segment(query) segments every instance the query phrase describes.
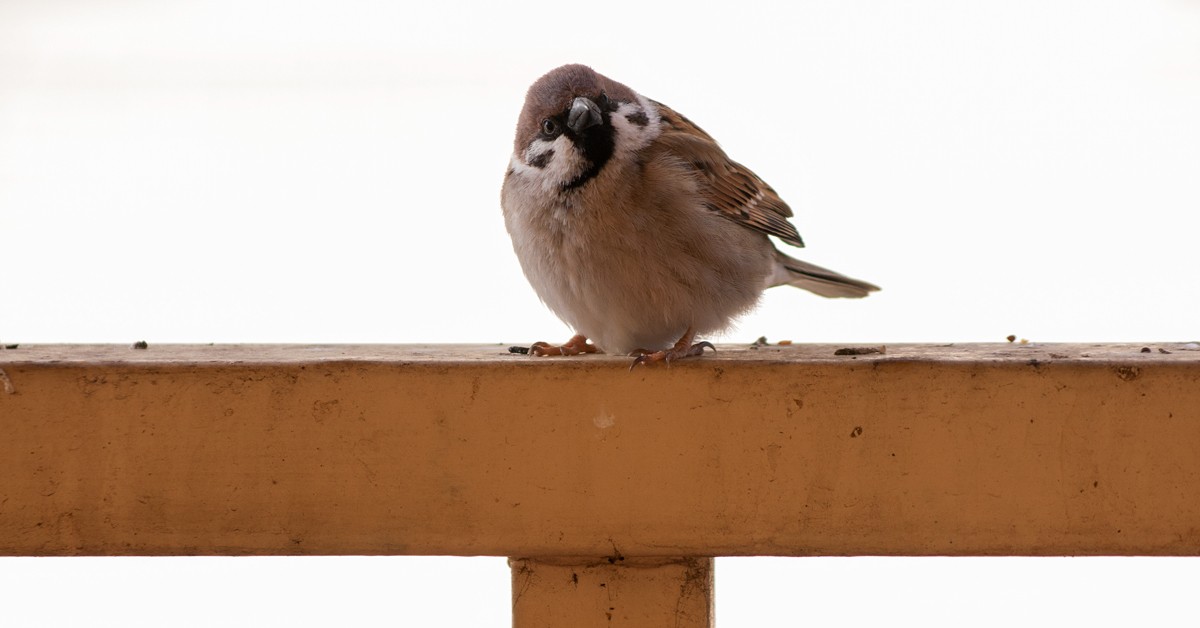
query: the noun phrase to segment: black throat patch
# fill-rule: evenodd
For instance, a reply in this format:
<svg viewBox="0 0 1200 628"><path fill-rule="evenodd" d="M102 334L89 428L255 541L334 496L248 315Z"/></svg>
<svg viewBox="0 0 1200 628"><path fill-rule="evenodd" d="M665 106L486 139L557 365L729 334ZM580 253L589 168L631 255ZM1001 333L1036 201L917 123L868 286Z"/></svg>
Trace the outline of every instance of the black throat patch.
<svg viewBox="0 0 1200 628"><path fill-rule="evenodd" d="M610 123L610 113L606 110L603 114L603 123L584 130L582 134L568 133L568 137L581 151L590 164L586 170L574 179L564 184L561 189L566 190L579 188L598 175L613 155L615 143L615 132L613 127Z"/></svg>

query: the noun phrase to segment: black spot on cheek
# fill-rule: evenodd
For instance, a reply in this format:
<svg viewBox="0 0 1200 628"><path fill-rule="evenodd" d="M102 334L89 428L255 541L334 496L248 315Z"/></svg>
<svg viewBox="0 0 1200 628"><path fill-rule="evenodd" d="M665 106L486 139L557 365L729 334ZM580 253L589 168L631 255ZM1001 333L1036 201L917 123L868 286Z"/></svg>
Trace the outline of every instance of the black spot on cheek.
<svg viewBox="0 0 1200 628"><path fill-rule="evenodd" d="M637 112L626 114L625 119L631 123L640 127L644 127L649 124L649 120L645 112L639 110Z"/></svg>
<svg viewBox="0 0 1200 628"><path fill-rule="evenodd" d="M529 165L539 169L545 168L551 158L554 156L555 152L553 149L549 149L544 152L534 157L529 161Z"/></svg>

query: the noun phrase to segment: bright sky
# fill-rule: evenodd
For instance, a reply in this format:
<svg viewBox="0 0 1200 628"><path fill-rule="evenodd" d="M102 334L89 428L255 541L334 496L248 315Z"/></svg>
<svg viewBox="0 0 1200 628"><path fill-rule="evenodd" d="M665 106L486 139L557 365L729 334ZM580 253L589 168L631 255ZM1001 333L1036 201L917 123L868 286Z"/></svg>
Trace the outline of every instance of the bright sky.
<svg viewBox="0 0 1200 628"><path fill-rule="evenodd" d="M998 342L1010 333L1036 341L1197 341L1200 200L1200 3L1188 0L821 2L763 3L450 3L227 1L203 2L9 0L0 4L0 340L8 342L513 342L566 339L571 333L541 305L523 279L502 224L497 197L524 91L537 76L562 63L583 62L686 114L777 189L797 212L796 222L809 247L795 255L880 284L885 290L863 301L829 301L788 288L773 289L725 340ZM831 605L825 622L874 623L845 617L838 588L881 595L895 585L868 575L888 571L876 558L845 561L721 562L719 612L725 625L739 625L739 599L758 625L793 625L796 600L761 600L752 593L794 581L793 595ZM177 606L226 597L203 592L253 570L240 560L212 581L169 561L88 561L95 579L71 580L84 563L71 563L55 576L86 590L156 587L166 572L187 582ZM987 593L963 612L1019 621L986 562L895 562L929 579L904 579L927 610L948 604L942 591L968 581ZM1197 576L1196 563L1074 561L1024 563L1004 586L1033 586L1035 573L1086 563L1086 575L1137 573L1140 580L1113 585L1143 607L1190 609L1162 593L1182 568ZM44 626L76 625L57 597L40 597L32 572L61 563L0 563L4 591L18 592L0 613L52 613ZM397 562L329 558L339 582L399 581ZM268 583L319 563L267 561L253 582ZM112 625L159 625L161 618L126 622L137 609L132 602L110 608ZM804 577L814 564L851 566L847 579ZM279 625L326 625L313 608ZM154 565L127 579L104 576L119 565ZM463 606L437 587L412 598ZM360 603L345 592L329 596L333 609ZM1115 592L1096 621L1120 616ZM466 562L503 575L503 562L491 561ZM228 617L186 625L239 625ZM1070 588L1073 576L1048 581L1044 586Z"/></svg>

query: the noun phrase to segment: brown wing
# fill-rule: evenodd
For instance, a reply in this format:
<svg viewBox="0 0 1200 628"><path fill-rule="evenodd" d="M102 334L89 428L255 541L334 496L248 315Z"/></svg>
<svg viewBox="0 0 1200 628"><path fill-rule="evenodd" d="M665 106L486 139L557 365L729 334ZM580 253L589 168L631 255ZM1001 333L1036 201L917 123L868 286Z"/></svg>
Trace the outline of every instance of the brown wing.
<svg viewBox="0 0 1200 628"><path fill-rule="evenodd" d="M666 106L656 102L664 126L658 144L695 170L707 200L705 205L724 217L750 228L778 237L785 242L800 247L804 245L796 229L787 219L793 215L790 208L773 189L750 170L730 159L718 145L714 139L685 117Z"/></svg>

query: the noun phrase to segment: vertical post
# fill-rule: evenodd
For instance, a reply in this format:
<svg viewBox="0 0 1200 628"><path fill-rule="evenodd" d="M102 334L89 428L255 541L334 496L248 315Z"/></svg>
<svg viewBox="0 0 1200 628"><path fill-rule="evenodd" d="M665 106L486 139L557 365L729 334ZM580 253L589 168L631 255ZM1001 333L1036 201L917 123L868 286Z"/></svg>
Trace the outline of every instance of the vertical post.
<svg viewBox="0 0 1200 628"><path fill-rule="evenodd" d="M661 628L711 628L713 624L713 558L630 558L616 557L608 559L528 558L508 560L512 571L513 628Z"/></svg>

